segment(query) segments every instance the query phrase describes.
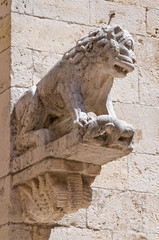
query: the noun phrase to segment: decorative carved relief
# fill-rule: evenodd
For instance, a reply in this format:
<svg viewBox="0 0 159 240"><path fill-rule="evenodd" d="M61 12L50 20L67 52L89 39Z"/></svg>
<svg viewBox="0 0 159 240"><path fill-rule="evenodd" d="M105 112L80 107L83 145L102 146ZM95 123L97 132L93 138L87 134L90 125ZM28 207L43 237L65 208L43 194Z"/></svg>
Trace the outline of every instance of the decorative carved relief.
<svg viewBox="0 0 159 240"><path fill-rule="evenodd" d="M131 147L131 141L134 134L134 128L129 124L117 119L113 107L110 94L113 83L114 77L121 78L125 77L128 73L134 70L135 57L133 52L134 48L134 42L130 34L119 26L106 26L89 33L86 37L80 39L75 47L65 53L63 57L37 85L29 89L21 98L15 106L14 113L14 132L16 136L15 144L16 154L20 155L27 151L48 143L72 131L73 128L78 128L80 133L84 140L89 140L102 136L105 145L110 146L124 144Z"/></svg>
<svg viewBox="0 0 159 240"><path fill-rule="evenodd" d="M130 153L132 149L132 139L135 131L132 125L120 120L116 117L111 98L111 90L114 78L123 78L130 72L134 70L135 57L133 52L134 50L134 42L130 34L119 26L114 26L106 26L89 33L87 36L78 41L76 46L64 54L64 56L37 85L29 89L21 98L15 106L13 114L13 123L14 147L15 157L12 162L13 180L14 187L18 188L20 192L23 212L23 218L25 222L48 223L52 223L61 218L63 214L76 211L80 208L87 208L91 202L91 190L90 186L94 179L100 172L101 165Z"/></svg>
<svg viewBox="0 0 159 240"><path fill-rule="evenodd" d="M79 208L86 208L89 206L91 199L91 192L90 184L93 182L94 178L90 177L88 179L79 173L72 173L66 174L59 173L57 177L55 173L54 175L50 173L46 172L45 174L32 179L26 183L20 186L19 187L20 192L23 211L23 216L25 222L48 223L53 223L56 219L56 221L60 219L66 213L76 212Z"/></svg>

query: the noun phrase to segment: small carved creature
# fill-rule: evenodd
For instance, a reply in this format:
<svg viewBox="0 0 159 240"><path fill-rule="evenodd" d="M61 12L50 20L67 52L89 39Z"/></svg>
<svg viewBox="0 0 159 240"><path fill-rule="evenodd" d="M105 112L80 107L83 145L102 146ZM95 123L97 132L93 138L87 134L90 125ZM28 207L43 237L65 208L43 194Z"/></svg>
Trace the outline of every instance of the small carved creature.
<svg viewBox="0 0 159 240"><path fill-rule="evenodd" d="M16 133L16 149L17 153L21 154L29 149L52 141L70 132L73 127L77 127L84 140L89 140L101 136L105 136L105 145L112 146L121 143L130 146L132 138L134 134L134 128L129 124L116 118L111 99L110 93L114 78L124 78L130 72L134 70L135 57L134 54L134 42L130 34L117 25L111 26L108 25L89 33L88 35L77 42L77 45L64 54L63 58L59 61L39 83L28 90L20 99L15 106L14 113L14 125Z"/></svg>

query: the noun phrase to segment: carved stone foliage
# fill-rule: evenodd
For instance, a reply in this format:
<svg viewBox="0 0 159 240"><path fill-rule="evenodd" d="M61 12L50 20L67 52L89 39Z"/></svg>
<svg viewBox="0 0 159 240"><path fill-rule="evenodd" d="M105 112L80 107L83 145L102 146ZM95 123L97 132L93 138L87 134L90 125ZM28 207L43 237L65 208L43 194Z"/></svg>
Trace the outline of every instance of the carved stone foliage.
<svg viewBox="0 0 159 240"><path fill-rule="evenodd" d="M91 190L90 186L94 179L100 172L101 165L128 154L132 151L132 141L135 130L132 125L116 117L111 98L111 88L115 77L119 78L123 78L130 72L134 70L135 57L133 52L134 50L134 42L131 35L116 24L115 26L107 26L97 29L78 41L75 47L66 52L63 57L37 85L29 89L21 98L15 106L12 117L13 133L13 142L14 158L12 162L13 180L13 186L19 189L21 198L21 204L23 212L23 221L31 223L44 223L51 224L55 221L59 220L64 214L76 211L80 208L87 208L91 202Z"/></svg>
<svg viewBox="0 0 159 240"><path fill-rule="evenodd" d="M79 173L59 173L58 175L49 173L48 172L43 175L38 176L38 177L31 180L20 186L19 187L21 198L23 212L23 216L25 222L48 223L53 223L56 219L56 221L60 219L66 213L76 212L79 208L86 208L90 205L91 199L91 190L90 185L93 181L94 177L83 176Z"/></svg>

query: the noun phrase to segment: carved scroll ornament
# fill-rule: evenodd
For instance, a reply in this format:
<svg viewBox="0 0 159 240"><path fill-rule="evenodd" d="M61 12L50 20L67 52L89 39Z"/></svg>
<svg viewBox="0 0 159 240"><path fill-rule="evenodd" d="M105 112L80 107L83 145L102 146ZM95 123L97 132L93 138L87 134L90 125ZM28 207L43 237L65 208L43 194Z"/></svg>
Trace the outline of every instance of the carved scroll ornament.
<svg viewBox="0 0 159 240"><path fill-rule="evenodd" d="M46 222L52 221L50 219L57 219L66 212L88 206L91 200L90 189L90 185L95 177L99 172L99 166L112 160L130 153L132 149L132 139L135 131L132 126L124 121L117 119L111 99L111 90L114 78L123 78L130 72L134 70L135 57L134 54L134 42L131 35L125 30L117 25L112 26L105 26L100 29L95 30L77 42L77 45L64 54L62 58L39 83L28 90L20 99L15 106L13 119L14 139L14 146L15 158L13 162L13 169L19 163L18 167L21 171L25 171L29 165L25 167L24 156L28 156L26 161L35 161L33 156L45 146L52 146L48 153L46 147L42 157L36 158L36 162L52 158L65 159L65 175L61 170L56 171L56 167L51 172L48 167L45 172L31 175L26 180L18 177L15 169L13 179L20 179L15 182L15 186L19 186L25 218L37 222L43 219L41 215L47 215ZM95 169L95 173L90 177L88 173L71 170L71 173L67 168L67 164L70 160L78 161L82 164L94 164ZM77 197L76 206L70 205L71 198L73 191ZM89 195L87 205L83 199L86 184ZM74 188L70 179L74 179ZM45 206L42 211L40 205ZM64 180L61 182L59 176ZM49 204L48 199L52 199Z"/></svg>

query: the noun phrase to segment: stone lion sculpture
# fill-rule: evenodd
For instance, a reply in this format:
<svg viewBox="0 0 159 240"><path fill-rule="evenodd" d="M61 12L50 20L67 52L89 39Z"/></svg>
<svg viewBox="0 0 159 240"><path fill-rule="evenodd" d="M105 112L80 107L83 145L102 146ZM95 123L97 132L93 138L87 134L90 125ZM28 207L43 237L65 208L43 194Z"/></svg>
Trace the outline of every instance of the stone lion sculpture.
<svg viewBox="0 0 159 240"><path fill-rule="evenodd" d="M78 128L81 135L84 141L91 141L91 139L103 136L104 141L106 146L113 146L119 143L131 147L131 142L135 129L129 124L116 118L112 103L110 94L114 78L124 78L130 72L134 70L135 57L134 54L134 42L130 34L117 25L105 26L100 29L97 29L91 32L85 37L79 40L75 46L64 54L62 58L37 85L30 88L20 99L16 104L14 110L14 123L16 135L16 150L21 154L29 149L52 141L70 132L72 128Z"/></svg>

